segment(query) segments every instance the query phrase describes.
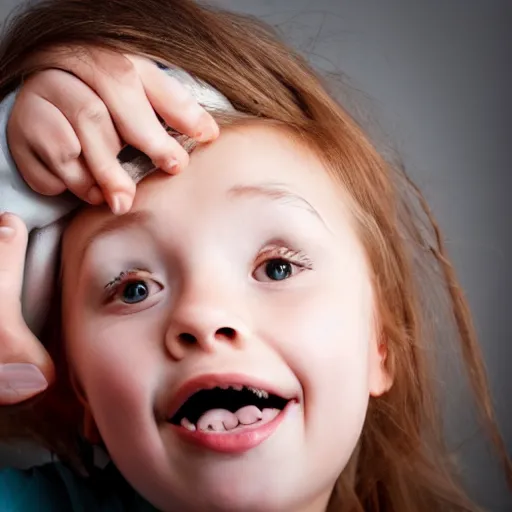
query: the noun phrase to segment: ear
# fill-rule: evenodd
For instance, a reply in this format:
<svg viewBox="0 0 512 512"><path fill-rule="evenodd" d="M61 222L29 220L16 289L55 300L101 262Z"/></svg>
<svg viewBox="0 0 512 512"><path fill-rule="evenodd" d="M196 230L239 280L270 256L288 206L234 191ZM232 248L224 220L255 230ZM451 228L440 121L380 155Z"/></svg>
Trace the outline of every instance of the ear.
<svg viewBox="0 0 512 512"><path fill-rule="evenodd" d="M393 382L393 378L389 363L388 362L388 344L386 339L383 336L371 343L369 358L369 389L371 397L378 397L386 393L391 389Z"/></svg>

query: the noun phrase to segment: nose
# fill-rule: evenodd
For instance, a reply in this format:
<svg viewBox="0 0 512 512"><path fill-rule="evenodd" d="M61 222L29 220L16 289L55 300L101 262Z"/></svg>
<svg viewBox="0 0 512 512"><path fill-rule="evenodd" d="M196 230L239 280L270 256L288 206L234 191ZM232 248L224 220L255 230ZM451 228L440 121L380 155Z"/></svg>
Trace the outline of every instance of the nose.
<svg viewBox="0 0 512 512"><path fill-rule="evenodd" d="M183 359L188 352L200 350L209 353L214 352L219 343L228 343L241 348L249 336L249 331L244 322L235 314L217 306L211 306L207 304L187 304L176 307L171 316L165 339L166 348L171 357L177 360Z"/></svg>

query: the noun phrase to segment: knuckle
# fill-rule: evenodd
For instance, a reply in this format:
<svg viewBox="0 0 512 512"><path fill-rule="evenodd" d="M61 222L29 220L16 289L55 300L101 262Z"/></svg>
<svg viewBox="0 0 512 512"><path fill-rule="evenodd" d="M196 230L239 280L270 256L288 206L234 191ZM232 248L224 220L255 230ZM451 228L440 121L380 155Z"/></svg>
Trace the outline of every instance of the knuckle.
<svg viewBox="0 0 512 512"><path fill-rule="evenodd" d="M163 136L157 136L145 135L137 137L137 146L141 148L149 156L153 159L161 158L168 156L170 152L174 152L175 150L171 137L164 133Z"/></svg>
<svg viewBox="0 0 512 512"><path fill-rule="evenodd" d="M56 133L54 137L50 139L46 138L41 134L38 138L32 140L32 146L38 155L48 167L59 169L64 165L79 158L82 150L79 140L75 137L73 138L66 134Z"/></svg>
<svg viewBox="0 0 512 512"><path fill-rule="evenodd" d="M51 196L60 194L66 190L65 184L51 173L50 173L45 176L49 179L41 179L33 173L31 169L20 165L19 170L21 175L28 186L34 191L45 196Z"/></svg>
<svg viewBox="0 0 512 512"><path fill-rule="evenodd" d="M65 145L59 146L57 156L55 160L60 163L66 163L78 159L81 153L81 145L77 142L75 143L69 143Z"/></svg>
<svg viewBox="0 0 512 512"><path fill-rule="evenodd" d="M109 113L107 108L104 103L100 100L92 100L79 108L76 115L77 121L80 123L84 122L87 123L100 124L104 121L109 117Z"/></svg>
<svg viewBox="0 0 512 512"><path fill-rule="evenodd" d="M130 87L136 84L140 81L138 72L136 67L134 63L129 59L123 56L112 60L112 67L110 70L110 74L114 77L117 82L123 85Z"/></svg>
<svg viewBox="0 0 512 512"><path fill-rule="evenodd" d="M68 188L75 192L85 190L89 188L92 184L92 180L88 176L86 173L82 172L71 171L68 169L63 170L61 175L65 183Z"/></svg>
<svg viewBox="0 0 512 512"><path fill-rule="evenodd" d="M15 356L17 355L16 344L15 345L16 334L11 326L8 321L0 322L0 345L2 346L2 350L1 359L3 360L7 359L11 359L13 355Z"/></svg>
<svg viewBox="0 0 512 512"><path fill-rule="evenodd" d="M98 166L94 169L94 173L100 185L105 185L112 182L115 178L115 170L113 165L107 164L103 164Z"/></svg>
<svg viewBox="0 0 512 512"><path fill-rule="evenodd" d="M44 184L34 184L32 185L29 181L29 186L36 192L42 195L47 196L53 196L61 194L66 191L67 187L64 183L60 182L58 183Z"/></svg>
<svg viewBox="0 0 512 512"><path fill-rule="evenodd" d="M6 130L8 141L15 147L20 140L27 140L27 132L30 133L32 124L24 122L27 117L26 112L27 114L28 109L24 109L24 99L21 98L16 100L7 122Z"/></svg>
<svg viewBox="0 0 512 512"><path fill-rule="evenodd" d="M125 172L116 165L112 164L113 165L106 165L95 169L94 173L97 183L102 189L111 190L113 191L122 189L128 191L135 190L135 184Z"/></svg>
<svg viewBox="0 0 512 512"><path fill-rule="evenodd" d="M8 320L6 319L4 327L0 328L0 343L2 346L0 357L1 362L5 364L11 362L23 361L26 357L23 350L24 345L23 341L24 335L23 331L19 326L19 322L15 322L12 326L11 324L12 320Z"/></svg>
<svg viewBox="0 0 512 512"><path fill-rule="evenodd" d="M54 68L50 68L48 69L43 69L36 71L30 76L27 79L24 84L28 89L36 92L43 88L54 87L56 82L63 77L66 72L62 70Z"/></svg>

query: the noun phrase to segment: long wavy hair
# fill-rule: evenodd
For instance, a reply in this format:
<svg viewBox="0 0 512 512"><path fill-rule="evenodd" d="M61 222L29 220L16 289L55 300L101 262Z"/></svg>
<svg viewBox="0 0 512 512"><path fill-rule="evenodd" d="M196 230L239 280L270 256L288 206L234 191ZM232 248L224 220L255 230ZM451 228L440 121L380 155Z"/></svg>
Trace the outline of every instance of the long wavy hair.
<svg viewBox="0 0 512 512"><path fill-rule="evenodd" d="M483 424L503 463L508 480L512 485L512 467L494 417L489 388L468 306L446 252L441 233L422 194L400 166L387 161L347 110L337 101L331 85L321 78L298 53L289 48L272 28L251 17L202 6L190 0L51 0L35 4L11 22L0 46L0 98L20 84L25 77L39 69L33 54L58 45L72 51L94 45L120 52L140 54L165 64L176 65L218 88L246 118L280 123L300 136L303 142L314 149L335 181L349 193L357 229L371 267L380 333L387 344L388 357L386 363L395 380L392 389L382 397L371 399L359 446L346 469L340 476L328 509L335 511L400 512L477 511L467 497L442 432L435 352L440 345L454 344L465 368ZM2 411L0 434L4 439L22 435L38 441L77 466L81 459L74 436L82 427L81 407L72 393L65 369L65 359L59 334L59 302L55 301L53 325L48 327L44 340L56 362L58 375L56 383L40 400ZM439 329L440 318L444 327L452 326L449 335Z"/></svg>

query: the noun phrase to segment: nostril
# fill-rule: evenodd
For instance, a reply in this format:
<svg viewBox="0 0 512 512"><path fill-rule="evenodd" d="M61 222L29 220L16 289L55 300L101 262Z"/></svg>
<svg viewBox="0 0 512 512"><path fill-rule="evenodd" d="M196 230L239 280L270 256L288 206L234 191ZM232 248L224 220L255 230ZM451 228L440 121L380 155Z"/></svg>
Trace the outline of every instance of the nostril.
<svg viewBox="0 0 512 512"><path fill-rule="evenodd" d="M195 344L197 341L196 337L193 335L189 333L183 332L185 333L180 333L178 337L183 343L190 344Z"/></svg>
<svg viewBox="0 0 512 512"><path fill-rule="evenodd" d="M230 340L234 340L236 337L236 331L232 328L226 327L222 327L224 328L219 328L216 332L216 336Z"/></svg>

